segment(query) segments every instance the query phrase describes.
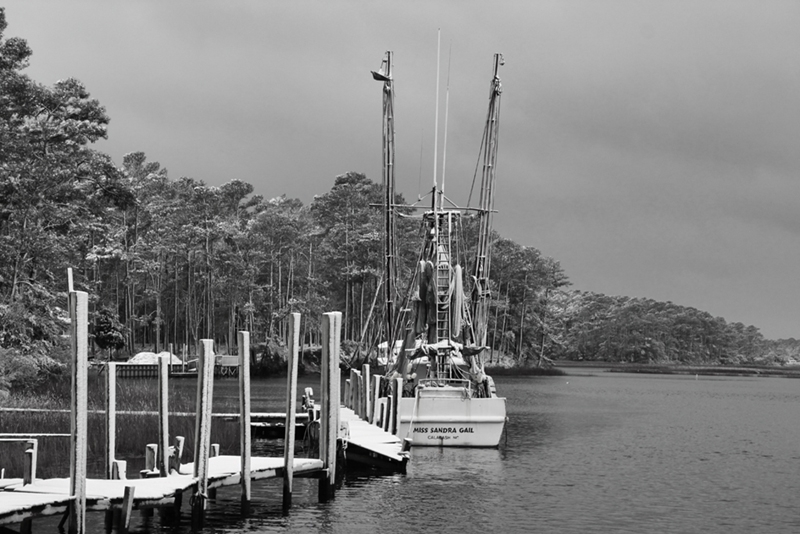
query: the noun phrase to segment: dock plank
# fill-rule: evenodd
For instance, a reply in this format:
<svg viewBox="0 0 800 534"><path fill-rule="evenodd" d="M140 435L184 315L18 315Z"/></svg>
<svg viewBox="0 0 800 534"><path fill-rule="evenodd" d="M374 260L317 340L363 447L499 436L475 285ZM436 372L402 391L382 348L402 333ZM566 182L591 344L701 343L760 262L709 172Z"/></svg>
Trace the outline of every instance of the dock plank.
<svg viewBox="0 0 800 534"><path fill-rule="evenodd" d="M408 453L403 451L402 440L396 436L360 418L351 408L340 407L340 421L347 427L347 432L342 436L348 447L353 446L358 447L372 454L367 454L373 461L381 459L391 464L403 468L407 462L409 457Z"/></svg>
<svg viewBox="0 0 800 534"><path fill-rule="evenodd" d="M134 487L134 508L169 505L175 502L176 495L195 487L197 480L189 474L172 473L166 477L118 480L86 479L87 499L87 510L106 510L122 506L126 487ZM23 485L22 479L0 479L4 491L0 491L0 524L19 522L27 517L57 514L64 511L70 500L68 478L37 479L31 484ZM239 484L241 480L241 460L239 456L217 456L209 459L209 487L219 487ZM284 457L253 457L251 461L251 480L257 480L284 476ZM295 458L293 466L296 475L307 475L322 470L323 464L321 460L313 458ZM192 472L193 464L185 464L180 468L184 472Z"/></svg>
<svg viewBox="0 0 800 534"><path fill-rule="evenodd" d="M68 504L72 499L68 494L50 494L20 493L8 491L0 492L0 525L20 522L31 517L53 515L65 512Z"/></svg>
<svg viewBox="0 0 800 534"><path fill-rule="evenodd" d="M87 507L94 510L102 510L122 503L126 486L132 486L136 488L134 502L136 507L151 504L167 504L172 501L177 493L190 489L195 485L196 481L191 475L172 474L166 477L155 478L119 480L91 479L86 480ZM55 478L53 479L38 479L32 484L24 485L20 484L7 487L3 497L9 492L22 494L65 495L69 493L69 478Z"/></svg>
<svg viewBox="0 0 800 534"><path fill-rule="evenodd" d="M3 478L1 479L0 480L0 490L1 490L7 487L12 486L23 483L23 478Z"/></svg>
<svg viewBox="0 0 800 534"><path fill-rule="evenodd" d="M241 481L241 457L223 455L209 458L209 487L219 487L233 485L238 485ZM252 456L250 469L252 481L283 476L284 462L284 457L262 457ZM295 458L293 464L295 474L306 474L320 470L324 467L322 460L313 458ZM182 466L182 471L190 471L194 468L192 464L186 464Z"/></svg>

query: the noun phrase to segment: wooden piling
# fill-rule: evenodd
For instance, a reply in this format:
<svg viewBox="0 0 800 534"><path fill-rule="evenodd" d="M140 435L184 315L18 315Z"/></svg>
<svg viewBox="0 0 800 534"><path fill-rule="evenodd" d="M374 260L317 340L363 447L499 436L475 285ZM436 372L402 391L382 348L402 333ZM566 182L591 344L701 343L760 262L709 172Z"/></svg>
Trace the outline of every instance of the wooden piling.
<svg viewBox="0 0 800 534"><path fill-rule="evenodd" d="M399 430L399 409L400 399L402 398L403 384L402 378L395 378L393 385L394 387L392 403L392 419L391 434L397 435Z"/></svg>
<svg viewBox="0 0 800 534"><path fill-rule="evenodd" d="M130 521L132 512L135 488L132 486L126 486L124 490L121 514L119 531L124 534L128 532L130 525Z"/></svg>
<svg viewBox="0 0 800 534"><path fill-rule="evenodd" d="M106 388L105 405L106 448L105 455L106 479L113 479L113 473L116 450L115 440L116 436L116 378L117 364L114 362L110 362L106 365L105 390Z"/></svg>
<svg viewBox="0 0 800 534"><path fill-rule="evenodd" d="M382 377L379 375L374 375L373 378L372 397L372 401L368 416L370 422L376 425L380 422L380 415L378 406L380 397L380 390Z"/></svg>
<svg viewBox="0 0 800 534"><path fill-rule="evenodd" d="M123 480L127 479L127 462L120 460L114 460L112 463L111 477L110 478L114 480Z"/></svg>
<svg viewBox="0 0 800 534"><path fill-rule="evenodd" d="M394 405L394 395L391 393L387 395L384 413L383 430L387 432L392 433L392 429L394 425L394 413L392 408Z"/></svg>
<svg viewBox="0 0 800 534"><path fill-rule="evenodd" d="M74 497L69 506L68 533L73 534L85 534L87 451L88 387L88 296L86 292L72 290L69 294L70 324L71 330L72 374L70 459L70 494Z"/></svg>
<svg viewBox="0 0 800 534"><path fill-rule="evenodd" d="M371 422L372 418L371 408L372 404L371 387L371 383L370 364L362 364L362 374L364 387L363 396L363 402L362 419Z"/></svg>
<svg viewBox="0 0 800 534"><path fill-rule="evenodd" d="M31 439L24 442L24 457L23 480L23 485L32 484L35 480L36 476L38 441L37 439Z"/></svg>
<svg viewBox="0 0 800 534"><path fill-rule="evenodd" d="M185 439L183 436L176 436L175 440L175 444L173 447L171 457L172 469L179 473L181 472L181 468Z"/></svg>
<svg viewBox="0 0 800 534"><path fill-rule="evenodd" d="M213 384L215 359L213 353L213 340L203 338L198 361L198 379L195 434L194 461L193 475L197 480L197 489L192 502L192 529L197 530L202 528L208 493L208 485L211 427L211 420L213 396Z"/></svg>
<svg viewBox="0 0 800 534"><path fill-rule="evenodd" d="M366 381L362 371L359 371L359 415L361 419L365 419L366 415L366 410L365 393L368 389Z"/></svg>
<svg viewBox="0 0 800 534"><path fill-rule="evenodd" d="M146 444L145 457L145 469L141 471L141 478L148 478L151 474L157 468L158 444L154 443Z"/></svg>
<svg viewBox="0 0 800 534"><path fill-rule="evenodd" d="M338 434L340 397L339 386L340 377L339 364L339 353L341 318L341 312L324 313L322 319L322 329L321 402L320 455L326 473L319 479L319 494L320 500L327 500L333 496L335 477L336 451Z"/></svg>
<svg viewBox="0 0 800 534"><path fill-rule="evenodd" d="M241 501L244 509L248 509L251 498L251 480L250 476L252 451L251 444L250 369L250 333L246 331L238 331L238 341L240 400L240 442L241 464Z"/></svg>
<svg viewBox="0 0 800 534"><path fill-rule="evenodd" d="M355 389L353 395L353 411L360 416L361 397L363 389L362 384L362 378L360 370L354 370L355 382Z"/></svg>
<svg viewBox="0 0 800 534"><path fill-rule="evenodd" d="M299 349L300 321L301 317L299 313L291 313L288 326L289 342L287 389L284 452L283 503L283 512L287 513L291 506L294 466L296 407Z"/></svg>
<svg viewBox="0 0 800 534"><path fill-rule="evenodd" d="M355 411L356 411L357 399L357 393L358 389L357 385L358 379L356 370L351 368L350 371L350 377L349 381L350 385L349 392L349 397L346 399L345 406Z"/></svg>
<svg viewBox="0 0 800 534"><path fill-rule="evenodd" d="M169 475L169 421L168 398L168 378L171 362L171 349L169 356L160 356L158 360L158 409L159 415L158 444L158 469L162 477Z"/></svg>

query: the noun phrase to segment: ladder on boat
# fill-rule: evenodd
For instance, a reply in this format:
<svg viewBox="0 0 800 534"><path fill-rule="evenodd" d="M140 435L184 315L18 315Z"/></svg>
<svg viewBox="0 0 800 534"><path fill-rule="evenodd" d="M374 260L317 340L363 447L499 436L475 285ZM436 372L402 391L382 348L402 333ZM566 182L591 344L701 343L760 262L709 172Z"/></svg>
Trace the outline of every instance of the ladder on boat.
<svg viewBox="0 0 800 534"><path fill-rule="evenodd" d="M439 214L437 218L438 230L437 256L436 260L437 314L436 322L437 334L437 342L443 340L450 339L450 299L451 265L450 261L452 216L452 212L444 212Z"/></svg>

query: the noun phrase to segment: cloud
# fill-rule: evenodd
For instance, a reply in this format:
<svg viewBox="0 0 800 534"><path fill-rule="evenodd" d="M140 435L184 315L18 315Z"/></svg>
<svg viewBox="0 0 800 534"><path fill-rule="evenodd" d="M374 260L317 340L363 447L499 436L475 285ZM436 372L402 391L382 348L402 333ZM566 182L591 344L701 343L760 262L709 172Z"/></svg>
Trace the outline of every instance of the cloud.
<svg viewBox="0 0 800 534"><path fill-rule="evenodd" d="M234 178L250 182L267 198L282 194L308 201L331 186L336 175L353 169L380 180L380 86L368 77L387 49L396 52L397 187L410 199L426 192L432 179L437 28L442 32L441 110L444 114L444 88L450 78L447 157L447 195L464 204L475 167L486 110L492 53L504 54L496 226L502 233L561 261L577 288L616 294L647 296L702 308L732 320L755 324L769 336L798 336L794 318L800 314L796 281L800 152L795 148L800 137L800 4L796 2L720 1L683 2L595 1L509 2L238 2L234 5L209 2L43 3L7 1L8 34L27 38L34 51L30 75L46 84L71 75L81 79L112 116L108 141L100 145L119 162L124 153L139 150L169 168L173 177L188 175L215 185Z"/></svg>

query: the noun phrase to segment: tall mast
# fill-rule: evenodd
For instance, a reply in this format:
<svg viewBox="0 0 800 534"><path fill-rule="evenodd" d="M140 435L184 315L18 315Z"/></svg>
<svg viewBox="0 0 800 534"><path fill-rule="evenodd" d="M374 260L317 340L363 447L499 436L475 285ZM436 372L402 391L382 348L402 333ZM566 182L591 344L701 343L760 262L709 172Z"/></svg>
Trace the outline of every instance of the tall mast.
<svg viewBox="0 0 800 534"><path fill-rule="evenodd" d="M394 207L395 189L394 170L395 152L393 110L394 96L392 74L392 60L393 52L387 51L378 72L372 71L372 75L375 80L383 82L383 122L382 126L383 134L383 184L385 193L384 204L385 226L385 258L384 291L386 307L386 335L388 351L393 351L394 345L395 278L396 273L394 249L395 225Z"/></svg>
<svg viewBox="0 0 800 534"><path fill-rule="evenodd" d="M437 201L437 196L439 196L438 187L437 171L438 169L438 135L439 113L439 92L440 70L440 28L437 32L437 62L436 85L435 112L434 146L434 160L432 196L433 210L437 212L437 206L440 207L441 203Z"/></svg>
<svg viewBox="0 0 800 534"><path fill-rule="evenodd" d="M486 346L490 290L489 285L492 220L494 205L494 188L498 142L500 99L502 91L499 75L499 69L504 63L502 54L494 54L493 76L490 85L489 106L483 140L483 164L478 215L479 219L479 234L474 277L476 281L474 292L473 322L475 327L475 345Z"/></svg>

